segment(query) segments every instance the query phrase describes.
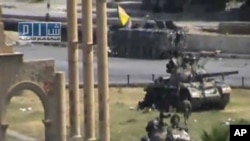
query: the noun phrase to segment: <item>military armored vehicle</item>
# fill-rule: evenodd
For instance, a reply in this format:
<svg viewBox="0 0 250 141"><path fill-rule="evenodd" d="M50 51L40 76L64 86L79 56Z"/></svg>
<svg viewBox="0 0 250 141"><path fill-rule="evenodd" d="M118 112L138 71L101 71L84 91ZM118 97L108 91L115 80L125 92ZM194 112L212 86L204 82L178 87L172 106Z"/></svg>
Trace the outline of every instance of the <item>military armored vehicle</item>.
<svg viewBox="0 0 250 141"><path fill-rule="evenodd" d="M175 53L174 57L170 60L166 66L167 70L166 71L171 75L168 77L160 77L152 84L148 85L145 89L146 94L143 100L138 103L138 108L141 109L152 106L159 110L168 112L168 109L170 105L174 107L180 112L184 100L189 100L192 106L192 110L199 110L205 108L212 108L224 109L228 103L230 99L231 89L229 85L222 81L217 80L213 77L220 76L224 76L229 75L238 74L238 71L219 72L213 73L208 73L204 68L204 66L199 63L200 58L194 55L186 55Z"/></svg>
<svg viewBox="0 0 250 141"><path fill-rule="evenodd" d="M170 58L171 50L179 46L186 46L187 41L186 40L186 35L187 29L178 26L173 23L173 21L151 20L146 20L143 25L135 25L131 28L124 28L114 27L110 28L109 33L109 45L112 52L111 55L115 57L133 58L142 59L163 59Z"/></svg>
<svg viewBox="0 0 250 141"><path fill-rule="evenodd" d="M191 139L188 133L188 128L180 126L180 118L177 114L171 115L172 114L163 115L163 113L161 112L159 117L156 118L148 122L146 127L145 129L147 133L147 136L142 137L141 140L142 141L191 141ZM172 125L168 125L168 123L164 121L164 118L170 118L170 124Z"/></svg>

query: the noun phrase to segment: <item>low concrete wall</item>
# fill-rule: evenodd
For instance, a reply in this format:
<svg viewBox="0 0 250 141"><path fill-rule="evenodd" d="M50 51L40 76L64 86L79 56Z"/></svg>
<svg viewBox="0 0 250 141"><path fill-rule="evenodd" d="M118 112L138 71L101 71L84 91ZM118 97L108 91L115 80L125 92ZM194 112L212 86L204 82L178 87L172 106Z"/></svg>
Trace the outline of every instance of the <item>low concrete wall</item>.
<svg viewBox="0 0 250 141"><path fill-rule="evenodd" d="M221 53L233 53L246 54L250 54L250 36L236 35L207 35L193 34L189 34L187 35L188 49L190 51L198 51L205 50L209 51L220 50L223 52Z"/></svg>
<svg viewBox="0 0 250 141"><path fill-rule="evenodd" d="M225 33L232 34L243 34L250 35L250 22L221 22L219 25L218 29L219 33L220 33L227 34Z"/></svg>

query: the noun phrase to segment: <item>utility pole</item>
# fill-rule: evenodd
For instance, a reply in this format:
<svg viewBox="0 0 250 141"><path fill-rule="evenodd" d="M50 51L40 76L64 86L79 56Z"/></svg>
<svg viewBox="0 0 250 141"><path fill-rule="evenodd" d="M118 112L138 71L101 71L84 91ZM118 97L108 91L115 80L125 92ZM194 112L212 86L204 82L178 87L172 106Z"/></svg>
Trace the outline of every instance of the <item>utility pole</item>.
<svg viewBox="0 0 250 141"><path fill-rule="evenodd" d="M107 6L107 1L105 0L96 0L97 20L97 45L98 65L98 78L99 108L99 135L100 141L110 141L110 126L109 121L110 123L109 100L109 79L108 66L107 41L107 30L108 32L107 25L107 9L106 4Z"/></svg>
<svg viewBox="0 0 250 141"><path fill-rule="evenodd" d="M92 141L96 140L95 127L95 103L94 84L94 80L93 51L93 33L92 12L92 0L82 0L82 17L83 21L82 28L82 35L83 47L82 52L83 50L83 55L84 81L84 103L83 107L84 111L84 131L85 135L84 136L86 141Z"/></svg>
<svg viewBox="0 0 250 141"><path fill-rule="evenodd" d="M68 55L69 83L69 96L70 112L69 117L70 115L70 137L75 141L77 141L81 139L81 131L80 124L81 126L80 117L80 107L79 86L79 76L78 55L78 24L77 19L78 21L77 14L77 0L67 0L67 22L68 30L67 28L68 40Z"/></svg>

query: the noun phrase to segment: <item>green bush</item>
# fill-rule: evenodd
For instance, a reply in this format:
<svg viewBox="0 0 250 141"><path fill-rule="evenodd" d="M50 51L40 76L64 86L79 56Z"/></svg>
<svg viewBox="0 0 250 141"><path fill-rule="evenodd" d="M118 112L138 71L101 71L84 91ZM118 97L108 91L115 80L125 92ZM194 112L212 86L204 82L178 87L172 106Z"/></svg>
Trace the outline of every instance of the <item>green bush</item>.
<svg viewBox="0 0 250 141"><path fill-rule="evenodd" d="M216 124L218 125L213 126L211 130L210 131L210 132L203 130L203 131L201 135L201 140L204 141L229 141L229 126L225 125L220 125ZM236 121L231 123L232 125L237 124L244 125L246 124L250 124L250 121L243 119L238 119L240 120L236 120Z"/></svg>
<svg viewBox="0 0 250 141"><path fill-rule="evenodd" d="M202 141L229 141L229 130L228 126L222 125L217 125L213 127L210 132L208 132L204 130L203 131L201 137Z"/></svg>

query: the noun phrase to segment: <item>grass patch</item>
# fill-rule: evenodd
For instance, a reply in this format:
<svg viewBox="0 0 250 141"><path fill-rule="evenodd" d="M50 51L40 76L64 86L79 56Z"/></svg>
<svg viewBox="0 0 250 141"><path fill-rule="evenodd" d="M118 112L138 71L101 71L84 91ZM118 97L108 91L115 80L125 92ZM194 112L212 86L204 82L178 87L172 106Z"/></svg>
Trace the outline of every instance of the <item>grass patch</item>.
<svg viewBox="0 0 250 141"><path fill-rule="evenodd" d="M119 141L138 141L145 133L145 126L148 121L155 117L159 113L155 112L147 113L138 112L134 110L131 110L131 108L136 106L137 102L143 98L144 93L142 88L110 88L110 101L111 123L111 132L112 140ZM41 139L43 138L44 131L42 122L41 121L43 118L43 110L40 102L36 96L29 91L25 91L21 96L14 97L11 102L8 109L8 120L10 125L10 129L15 130L30 136ZM250 99L250 90L234 89L232 95L230 103L225 110L220 111L216 110L210 111L193 113L189 122L189 131L191 135L195 140L199 140L202 130L210 130L212 126L221 122L225 120L232 119L237 119L241 118L250 119L250 113L248 112L250 107L249 103ZM33 110L28 110L30 106ZM26 108L26 111L22 110Z"/></svg>

